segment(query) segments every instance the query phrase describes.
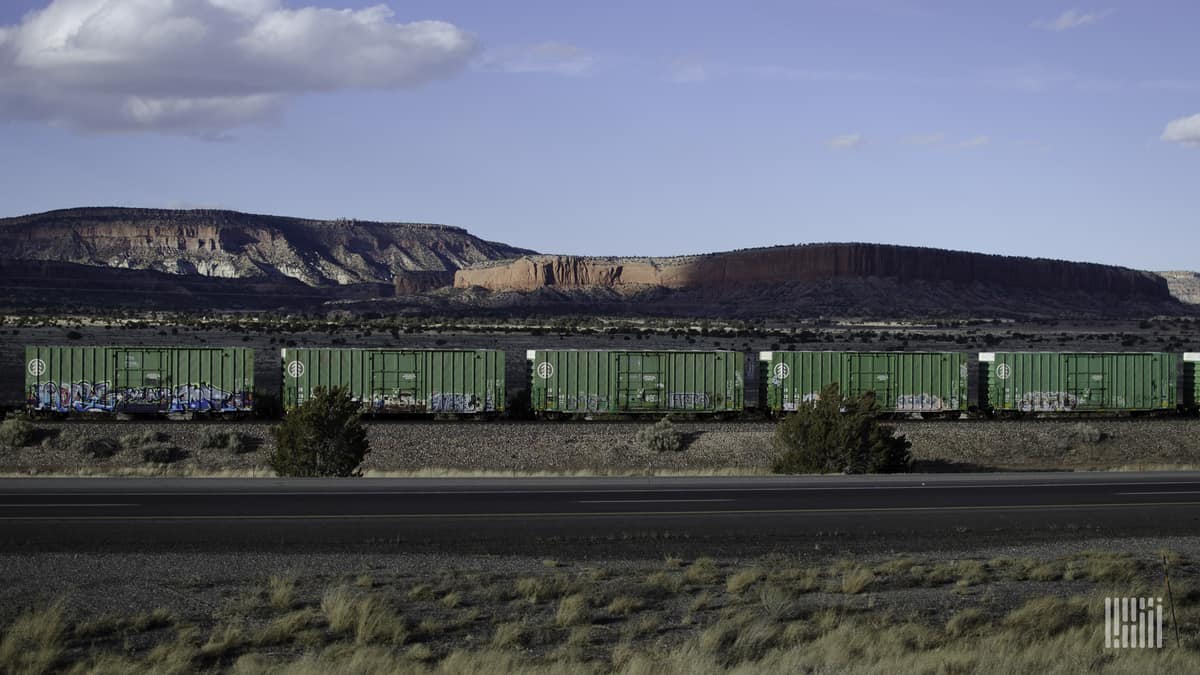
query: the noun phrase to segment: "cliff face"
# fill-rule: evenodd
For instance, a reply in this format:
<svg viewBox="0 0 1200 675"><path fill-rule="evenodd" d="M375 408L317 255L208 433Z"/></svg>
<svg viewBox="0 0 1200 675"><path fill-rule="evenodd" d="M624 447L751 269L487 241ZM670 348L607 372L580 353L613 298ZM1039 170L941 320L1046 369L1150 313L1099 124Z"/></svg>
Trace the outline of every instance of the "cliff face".
<svg viewBox="0 0 1200 675"><path fill-rule="evenodd" d="M565 256L527 256L514 261L459 270L453 284L458 288L480 287L495 291L530 291L542 288L580 289L598 286L638 293L650 287L721 290L739 287L844 279L885 278L903 281L945 282L1048 291L1082 291L1170 300L1167 282L1158 275L1120 267L1052 260L1010 257L912 247L864 244L816 244L739 251L697 257L624 260Z"/></svg>
<svg viewBox="0 0 1200 675"><path fill-rule="evenodd" d="M189 211L111 208L82 208L0 220L0 256L9 260L48 261L223 278L288 277L312 286L382 283L424 290L437 279L448 284L451 274L460 267L531 252L482 240L459 228L436 225L350 221L320 221L212 210ZM405 276L411 272L441 272L442 276Z"/></svg>
<svg viewBox="0 0 1200 675"><path fill-rule="evenodd" d="M1200 273L1188 271L1166 271L1158 274L1165 279L1171 294L1181 302L1189 304L1200 304Z"/></svg>

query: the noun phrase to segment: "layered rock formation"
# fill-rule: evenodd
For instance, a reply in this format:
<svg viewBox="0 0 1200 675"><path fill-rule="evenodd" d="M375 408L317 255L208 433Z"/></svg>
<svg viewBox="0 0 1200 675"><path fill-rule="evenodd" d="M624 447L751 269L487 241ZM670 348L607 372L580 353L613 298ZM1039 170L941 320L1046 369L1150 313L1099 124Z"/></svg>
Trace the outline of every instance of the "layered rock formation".
<svg viewBox="0 0 1200 675"><path fill-rule="evenodd" d="M531 291L542 288L575 289L601 287L636 293L651 287L674 289L710 288L715 289L841 279L883 278L904 281L944 282L1051 291L1081 291L1162 299L1171 298L1166 281L1156 274L1107 265L991 255L925 248L866 244L814 244L746 250L697 257L612 259L565 256L526 256L506 263L481 265L457 271L454 284L458 288L480 287L495 291Z"/></svg>
<svg viewBox="0 0 1200 675"><path fill-rule="evenodd" d="M395 284L397 288L427 290L437 279L448 285L452 272L469 264L521 255L530 251L478 239L460 228L437 225L356 221L321 221L214 210L165 210L110 208L80 208L0 220L0 256L10 260L43 261L156 271L172 274L225 278L288 277L310 286L374 283ZM441 276L411 277L410 272L440 272Z"/></svg>
<svg viewBox="0 0 1200 675"><path fill-rule="evenodd" d="M1171 294L1181 302L1192 304L1200 304L1200 273L1188 271L1166 271L1158 274L1166 280Z"/></svg>

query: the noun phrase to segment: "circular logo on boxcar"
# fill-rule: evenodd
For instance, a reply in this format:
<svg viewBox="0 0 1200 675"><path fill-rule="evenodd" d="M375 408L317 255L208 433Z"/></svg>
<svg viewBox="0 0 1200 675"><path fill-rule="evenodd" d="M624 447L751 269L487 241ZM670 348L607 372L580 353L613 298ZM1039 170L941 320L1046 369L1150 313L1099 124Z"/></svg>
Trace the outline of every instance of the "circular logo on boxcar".
<svg viewBox="0 0 1200 675"><path fill-rule="evenodd" d="M788 378L790 375L790 367L785 363L780 362L773 369L774 376L780 380Z"/></svg>
<svg viewBox="0 0 1200 675"><path fill-rule="evenodd" d="M46 365L43 359L33 359L28 364L28 372L35 377L43 375L46 370Z"/></svg>
<svg viewBox="0 0 1200 675"><path fill-rule="evenodd" d="M554 366L548 362L543 362L537 365L537 374L542 379L549 380L554 374Z"/></svg>
<svg viewBox="0 0 1200 675"><path fill-rule="evenodd" d="M1000 363L996 368L996 375L998 379L1005 380L1009 378L1011 374L1011 367L1006 363Z"/></svg>
<svg viewBox="0 0 1200 675"><path fill-rule="evenodd" d="M303 363L293 360L287 366L287 371L290 377L295 378L300 378L305 373L305 367Z"/></svg>

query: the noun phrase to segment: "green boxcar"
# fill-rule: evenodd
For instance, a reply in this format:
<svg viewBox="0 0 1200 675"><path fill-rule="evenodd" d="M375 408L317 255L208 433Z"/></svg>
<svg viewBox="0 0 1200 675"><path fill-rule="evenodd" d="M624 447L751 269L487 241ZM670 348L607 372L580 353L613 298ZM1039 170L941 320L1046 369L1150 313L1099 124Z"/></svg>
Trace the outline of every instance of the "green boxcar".
<svg viewBox="0 0 1200 675"><path fill-rule="evenodd" d="M25 386L27 406L31 411L65 412L128 413L244 412L252 410L254 386L253 350L245 348L201 348L41 346L25 348Z"/></svg>
<svg viewBox="0 0 1200 675"><path fill-rule="evenodd" d="M760 353L767 409L775 413L794 411L802 404L815 401L825 386L837 382L842 393L853 397L873 391L882 412L937 413L968 410L968 357L964 353L804 351L771 351Z"/></svg>
<svg viewBox="0 0 1200 675"><path fill-rule="evenodd" d="M994 411L1039 412L1122 412L1172 410L1177 406L1176 384L1178 356L1170 353L1144 352L1116 353L986 352L979 354L981 405Z"/></svg>
<svg viewBox="0 0 1200 675"><path fill-rule="evenodd" d="M361 402L365 412L394 414L401 413L436 414L440 413L477 414L500 412L505 409L505 352L496 350L313 349L286 348L282 350L283 402L285 409L292 409L306 401L316 387L346 386L354 399Z"/></svg>
<svg viewBox="0 0 1200 675"><path fill-rule="evenodd" d="M530 392L532 409L538 413L565 414L683 413L694 414L735 413L743 411L745 354L732 351L621 351L599 350L531 350L527 352L530 371Z"/></svg>

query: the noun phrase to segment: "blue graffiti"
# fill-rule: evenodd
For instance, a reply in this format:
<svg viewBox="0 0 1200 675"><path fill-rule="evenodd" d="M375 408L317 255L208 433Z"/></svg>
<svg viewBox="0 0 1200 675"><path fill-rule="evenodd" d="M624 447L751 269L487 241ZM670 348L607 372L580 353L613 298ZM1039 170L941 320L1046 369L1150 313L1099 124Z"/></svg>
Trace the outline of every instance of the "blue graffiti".
<svg viewBox="0 0 1200 675"><path fill-rule="evenodd" d="M46 382L29 388L27 404L31 410L61 412L119 412L123 410L152 410L158 412L234 412L251 410L253 403L252 393L245 391L230 392L207 384L186 384L173 387L131 387L115 388L108 382L64 383Z"/></svg>

